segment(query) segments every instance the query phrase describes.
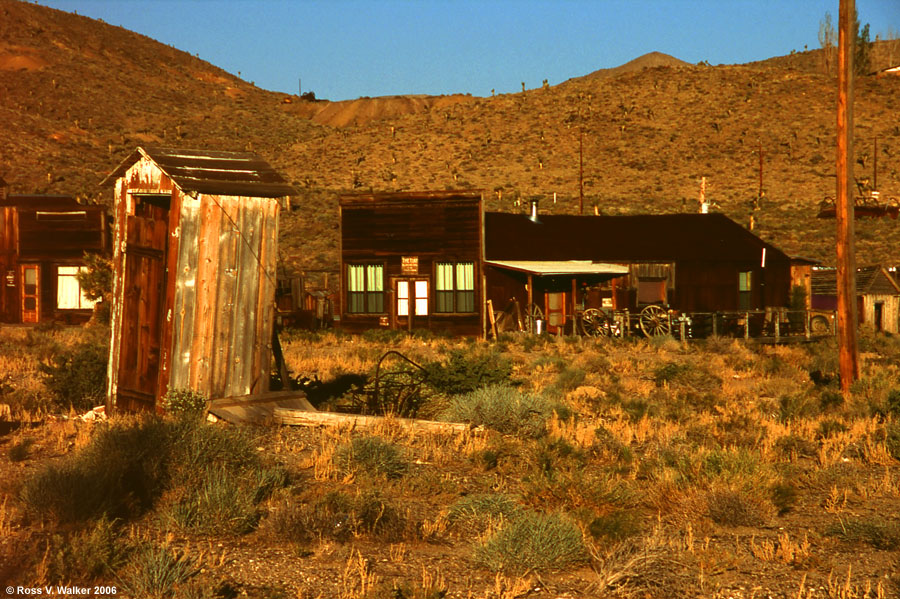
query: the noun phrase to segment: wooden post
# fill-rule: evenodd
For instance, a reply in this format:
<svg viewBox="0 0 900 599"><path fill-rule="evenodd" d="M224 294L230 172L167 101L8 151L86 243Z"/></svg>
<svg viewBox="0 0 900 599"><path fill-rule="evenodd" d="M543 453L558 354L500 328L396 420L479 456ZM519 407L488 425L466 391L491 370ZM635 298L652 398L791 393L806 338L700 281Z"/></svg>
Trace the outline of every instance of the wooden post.
<svg viewBox="0 0 900 599"><path fill-rule="evenodd" d="M580 128L579 149L579 194L580 204L579 215L583 215L584 202L583 183L583 124Z"/></svg>
<svg viewBox="0 0 900 599"><path fill-rule="evenodd" d="M519 303L517 298L513 299L515 307L517 319L517 328L519 332L524 332L524 321L520 303Z"/></svg>
<svg viewBox="0 0 900 599"><path fill-rule="evenodd" d="M530 272L527 276L527 304L526 308L529 314L532 318L531 330L528 332L532 334L536 333L536 324L533 319L534 314L533 297L533 276Z"/></svg>
<svg viewBox="0 0 900 599"><path fill-rule="evenodd" d="M855 0L840 0L839 29L836 174L837 183L836 200L837 235L836 242L837 266L838 333L840 380L842 392L848 396L852 384L859 376L857 333L855 254L854 249L854 225L853 162L850 156L853 148L853 52L854 41L853 20L855 9Z"/></svg>
<svg viewBox="0 0 900 599"><path fill-rule="evenodd" d="M781 314L780 310L776 310L774 314L774 330L775 342L778 343L780 338L780 326Z"/></svg>
<svg viewBox="0 0 900 599"><path fill-rule="evenodd" d="M749 332L750 328L750 314L749 312L745 312L745 325L744 338L748 340L750 336Z"/></svg>
<svg viewBox="0 0 900 599"><path fill-rule="evenodd" d="M811 318L810 310L806 310L805 315L805 337L808 341L811 337L811 328L810 324Z"/></svg>
<svg viewBox="0 0 900 599"><path fill-rule="evenodd" d="M572 329L571 334L574 336L578 334L577 329L577 324L576 320L577 316L577 282L575 276L572 279Z"/></svg>
<svg viewBox="0 0 900 599"><path fill-rule="evenodd" d="M714 337L718 337L718 329L717 324L718 318L718 314L719 313L715 312L712 315L712 332Z"/></svg>
<svg viewBox="0 0 900 599"><path fill-rule="evenodd" d="M498 337L496 322L496 318L491 299L487 299L487 304L488 314L491 327L491 331L494 339L496 340Z"/></svg>

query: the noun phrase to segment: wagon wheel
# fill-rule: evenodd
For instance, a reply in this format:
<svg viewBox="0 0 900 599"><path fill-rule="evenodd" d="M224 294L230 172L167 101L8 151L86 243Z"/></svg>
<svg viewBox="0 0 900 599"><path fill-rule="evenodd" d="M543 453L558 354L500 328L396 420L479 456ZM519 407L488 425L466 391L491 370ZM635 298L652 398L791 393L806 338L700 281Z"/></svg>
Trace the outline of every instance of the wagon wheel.
<svg viewBox="0 0 900 599"><path fill-rule="evenodd" d="M612 329L610 319L607 314L600 310L595 308L590 308L583 311L581 317L581 328L583 335L595 337L598 336L610 336Z"/></svg>
<svg viewBox="0 0 900 599"><path fill-rule="evenodd" d="M671 329L671 323L667 311L658 305L648 305L639 313L639 326L647 337L666 335L670 333Z"/></svg>
<svg viewBox="0 0 900 599"><path fill-rule="evenodd" d="M831 328L827 319L824 316L818 315L813 317L810 322L810 329L813 334L824 334L829 333Z"/></svg>
<svg viewBox="0 0 900 599"><path fill-rule="evenodd" d="M536 333L536 322L539 320L544 320L544 315L542 310L537 304L531 304L528 308L527 313L525 317L526 321L525 325L528 332L533 334Z"/></svg>

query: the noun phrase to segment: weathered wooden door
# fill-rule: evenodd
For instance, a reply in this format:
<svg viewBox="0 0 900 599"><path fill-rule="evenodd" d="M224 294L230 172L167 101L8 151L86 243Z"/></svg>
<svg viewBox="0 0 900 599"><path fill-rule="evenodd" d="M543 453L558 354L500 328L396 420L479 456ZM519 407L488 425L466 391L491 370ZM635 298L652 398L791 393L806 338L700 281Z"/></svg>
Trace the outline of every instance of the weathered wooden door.
<svg viewBox="0 0 900 599"><path fill-rule="evenodd" d="M166 278L166 255L170 198L166 196L135 196L135 214L126 216L126 241L123 260L123 302L122 306L120 352L117 382L117 407L132 411L155 409L159 383L161 341L164 322L163 308L165 304Z"/></svg>
<svg viewBox="0 0 900 599"><path fill-rule="evenodd" d="M22 265L20 274L22 283L21 292L21 321L24 323L36 323L39 321L40 307L40 269L39 265Z"/></svg>

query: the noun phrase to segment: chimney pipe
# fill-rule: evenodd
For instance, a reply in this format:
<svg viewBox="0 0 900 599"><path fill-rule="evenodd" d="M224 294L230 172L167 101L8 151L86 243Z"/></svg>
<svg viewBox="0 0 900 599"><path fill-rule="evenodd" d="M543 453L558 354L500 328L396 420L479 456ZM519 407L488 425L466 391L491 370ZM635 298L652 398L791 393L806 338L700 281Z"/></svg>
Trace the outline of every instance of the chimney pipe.
<svg viewBox="0 0 900 599"><path fill-rule="evenodd" d="M530 201L530 219L536 222L538 219L538 199L534 199Z"/></svg>

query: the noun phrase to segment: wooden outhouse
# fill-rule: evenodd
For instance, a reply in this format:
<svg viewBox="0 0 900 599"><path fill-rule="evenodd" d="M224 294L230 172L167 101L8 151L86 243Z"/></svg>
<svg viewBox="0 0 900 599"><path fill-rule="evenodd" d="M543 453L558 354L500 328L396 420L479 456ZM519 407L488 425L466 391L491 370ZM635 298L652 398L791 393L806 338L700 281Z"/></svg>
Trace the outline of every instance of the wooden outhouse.
<svg viewBox="0 0 900 599"><path fill-rule="evenodd" d="M268 391L276 282L276 263L279 207L296 191L261 158L251 153L149 148L138 148L103 181L115 185L114 265L115 269L107 407L111 410L160 410L160 401L169 390L191 390L209 398L238 397Z"/></svg>
<svg viewBox="0 0 900 599"><path fill-rule="evenodd" d="M900 286L888 270L880 265L857 268L856 278L858 322L862 326L867 326L879 332L900 333ZM811 302L813 310L836 310L837 306L836 270L832 268L820 268L812 270L811 283Z"/></svg>
<svg viewBox="0 0 900 599"><path fill-rule="evenodd" d="M482 196L480 191L441 191L355 194L342 197L340 203L341 243L341 277L340 326L346 330L357 331L373 328L407 329L424 328L461 335L478 335L482 333L483 303L481 263L482 251Z"/></svg>
<svg viewBox="0 0 900 599"><path fill-rule="evenodd" d="M50 195L23 195L9 194L6 185L0 185L0 271L3 277L0 289L0 323L35 323L53 321L72 324L83 323L90 319L94 303L84 296L77 278L78 273L85 268L85 253L109 253L106 209L101 206L79 204L73 197Z"/></svg>

